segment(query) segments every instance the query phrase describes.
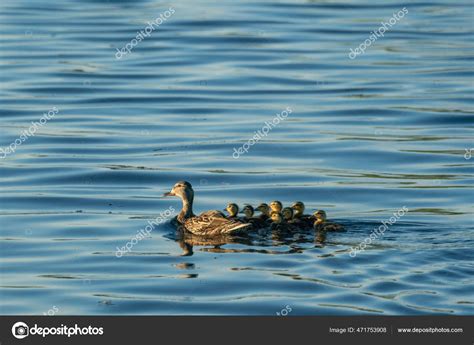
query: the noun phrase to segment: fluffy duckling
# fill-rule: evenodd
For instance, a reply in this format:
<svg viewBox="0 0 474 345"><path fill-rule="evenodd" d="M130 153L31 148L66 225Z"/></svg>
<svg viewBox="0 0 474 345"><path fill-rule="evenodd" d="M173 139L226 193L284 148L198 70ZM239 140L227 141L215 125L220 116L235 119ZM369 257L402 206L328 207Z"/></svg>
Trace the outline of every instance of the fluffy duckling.
<svg viewBox="0 0 474 345"><path fill-rule="evenodd" d="M284 220L289 223L293 222L294 211L293 208L289 207L284 207L281 212Z"/></svg>
<svg viewBox="0 0 474 345"><path fill-rule="evenodd" d="M299 201L296 201L292 206L293 211L294 209L294 217L297 218L301 218L304 216L305 206L303 202Z"/></svg>
<svg viewBox="0 0 474 345"><path fill-rule="evenodd" d="M270 210L269 206L265 203L261 203L256 209L256 210L261 212L261 216L260 214L259 218L265 221L270 218Z"/></svg>
<svg viewBox="0 0 474 345"><path fill-rule="evenodd" d="M273 211L270 215L270 218L272 222L271 225L271 230L275 230L279 232L293 232L297 229L291 224L285 221L284 217L281 213Z"/></svg>
<svg viewBox="0 0 474 345"><path fill-rule="evenodd" d="M254 217L254 208L250 205L246 204L242 211L244 214L243 221L247 223L251 223L252 224L254 229L259 229L264 227L268 227L268 223L264 220L263 219Z"/></svg>
<svg viewBox="0 0 474 345"><path fill-rule="evenodd" d="M304 230L310 230L313 228L313 224L315 220L314 216L304 214L305 208L304 202L298 201L292 205L293 212L294 210L293 219L293 223L300 228Z"/></svg>
<svg viewBox="0 0 474 345"><path fill-rule="evenodd" d="M281 213L273 211L270 215L271 225L271 229L274 230L284 230L283 227L283 218L281 214Z"/></svg>
<svg viewBox="0 0 474 345"><path fill-rule="evenodd" d="M246 219L252 219L254 215L254 209L251 205L247 204L248 205L245 205L242 211L243 212Z"/></svg>
<svg viewBox="0 0 474 345"><path fill-rule="evenodd" d="M281 213L283 207L281 202L277 200L270 202L270 206L271 212L276 212Z"/></svg>
<svg viewBox="0 0 474 345"><path fill-rule="evenodd" d="M236 219L239 212L239 208L237 204L233 203L229 203L226 208L225 210L227 211L229 215L226 217L229 219Z"/></svg>
<svg viewBox="0 0 474 345"><path fill-rule="evenodd" d="M316 220L314 223L314 229L317 231L338 231L345 230L343 226L339 224L327 221L327 216L325 211L323 210L318 210L313 214Z"/></svg>

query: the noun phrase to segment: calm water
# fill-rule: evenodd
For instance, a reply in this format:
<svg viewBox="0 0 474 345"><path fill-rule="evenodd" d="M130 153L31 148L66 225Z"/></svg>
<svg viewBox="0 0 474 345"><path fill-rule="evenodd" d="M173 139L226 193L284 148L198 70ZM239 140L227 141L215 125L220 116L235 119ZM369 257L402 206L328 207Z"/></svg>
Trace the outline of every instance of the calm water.
<svg viewBox="0 0 474 345"><path fill-rule="evenodd" d="M154 1L42 1L10 0L1 2L1 146L3 150L53 106L59 112L1 161L0 314L199 314L275 315L286 308L288 315L327 314L474 314L474 286L473 161L465 152L473 147L473 6L471 1L386 1L376 4L372 1L181 1L165 3ZM299 199L306 202L308 210L325 209L330 217L346 225L347 232L329 234L323 243L308 235L287 239L257 236L209 242L189 238L186 243L194 245L192 256L183 256L183 241L166 222L133 247L132 253L117 259L115 251L169 206L179 211L180 200L160 198L177 180L189 180L196 190L195 210L221 209L229 202L256 204L278 199L287 204ZM233 149L239 147L288 106L294 111L246 154L234 160ZM356 257L350 257L350 248L365 240L372 230L405 205L410 211ZM120 60L115 58L116 48L123 47L171 5L176 12ZM349 53L405 5L409 13L354 60Z"/></svg>

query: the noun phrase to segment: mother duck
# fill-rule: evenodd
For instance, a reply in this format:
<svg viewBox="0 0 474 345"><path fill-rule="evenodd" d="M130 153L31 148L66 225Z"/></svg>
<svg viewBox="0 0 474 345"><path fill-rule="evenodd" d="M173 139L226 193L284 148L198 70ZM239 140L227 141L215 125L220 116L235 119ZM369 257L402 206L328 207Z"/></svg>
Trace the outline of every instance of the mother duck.
<svg viewBox="0 0 474 345"><path fill-rule="evenodd" d="M242 222L236 219L228 219L221 211L213 210L205 211L198 216L194 215L192 208L194 197L194 191L190 183L186 181L178 181L173 187L171 191L164 194L164 196L175 196L181 198L183 206L181 211L176 218L177 222L186 230L196 235L207 236L215 236L225 234L230 234L247 228L251 226L251 224Z"/></svg>

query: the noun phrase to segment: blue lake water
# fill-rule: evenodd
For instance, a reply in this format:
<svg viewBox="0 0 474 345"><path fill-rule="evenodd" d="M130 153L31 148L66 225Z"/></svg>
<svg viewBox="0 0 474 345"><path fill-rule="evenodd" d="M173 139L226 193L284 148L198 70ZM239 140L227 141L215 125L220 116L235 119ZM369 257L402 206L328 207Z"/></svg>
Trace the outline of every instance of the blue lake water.
<svg viewBox="0 0 474 345"><path fill-rule="evenodd" d="M405 315L474 313L473 134L473 4L469 1L295 1L60 1L7 0L0 3L1 126L0 147L4 150L54 106L58 113L7 154L1 150L0 249L0 313L37 315L150 314L275 315L285 309L289 315ZM179 239L169 222L159 225L128 254L117 259L116 246L122 246L151 220L170 207L179 210L180 200L160 197L178 180L190 180L195 190L195 212L224 208L228 202L256 204L278 199L286 205L301 199L310 211L322 209L348 229L343 233L329 233L323 242L309 234L283 239L268 237L236 238L221 242ZM238 149L288 106L293 112L239 158L233 158L234 148ZM354 59L348 54L405 6L408 13ZM409 211L354 258L349 253L404 205ZM174 13L119 60L115 53L172 6ZM193 246L193 256L182 256L185 243Z"/></svg>

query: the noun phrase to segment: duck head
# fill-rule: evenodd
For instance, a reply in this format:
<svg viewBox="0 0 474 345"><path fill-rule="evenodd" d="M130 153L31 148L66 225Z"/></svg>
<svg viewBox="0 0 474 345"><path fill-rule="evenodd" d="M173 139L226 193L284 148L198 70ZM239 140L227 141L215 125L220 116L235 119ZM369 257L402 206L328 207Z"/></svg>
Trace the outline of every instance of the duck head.
<svg viewBox="0 0 474 345"><path fill-rule="evenodd" d="M313 215L316 219L316 224L321 224L325 222L327 218L326 212L323 210L318 210L314 212Z"/></svg>
<svg viewBox="0 0 474 345"><path fill-rule="evenodd" d="M292 206L292 207L294 211L294 217L297 218L303 216L305 210L305 206L303 202L299 201L296 201Z"/></svg>
<svg viewBox="0 0 474 345"><path fill-rule="evenodd" d="M229 214L230 217L234 217L237 216L238 212L239 212L239 208L237 204L233 203L229 203L226 208L226 210Z"/></svg>
<svg viewBox="0 0 474 345"><path fill-rule="evenodd" d="M271 211L276 212L281 212L282 210L282 203L280 201L274 200L276 201L272 201L270 204Z"/></svg>
<svg viewBox="0 0 474 345"><path fill-rule="evenodd" d="M252 206L250 205L246 205L243 209L243 213L244 213L246 218L252 218L254 214L254 210Z"/></svg>
<svg viewBox="0 0 474 345"><path fill-rule="evenodd" d="M190 183L186 181L178 181L173 187L170 192L165 193L163 196L167 197L170 196L174 196L179 197L182 201L183 206L181 211L177 217L178 220L181 224L186 219L193 216L193 212L192 207L194 196L194 191Z"/></svg>
<svg viewBox="0 0 474 345"><path fill-rule="evenodd" d="M289 207L284 207L282 211L282 215L284 219L284 220L288 221L292 219L294 214L293 209Z"/></svg>
<svg viewBox="0 0 474 345"><path fill-rule="evenodd" d="M282 223L283 219L281 213L273 211L272 213L271 211L270 217L273 223L279 224Z"/></svg>
<svg viewBox="0 0 474 345"><path fill-rule="evenodd" d="M255 209L261 212L263 214L267 216L269 216L270 210L269 206L265 203L262 203Z"/></svg>
<svg viewBox="0 0 474 345"><path fill-rule="evenodd" d="M192 201L194 197L194 191L191 184L189 182L185 181L178 181L173 187L170 192L165 193L163 196L167 197L172 196L176 196L182 199L182 200L186 200L192 202Z"/></svg>

